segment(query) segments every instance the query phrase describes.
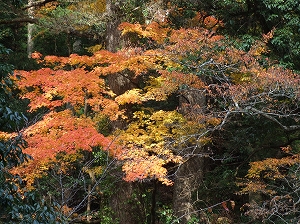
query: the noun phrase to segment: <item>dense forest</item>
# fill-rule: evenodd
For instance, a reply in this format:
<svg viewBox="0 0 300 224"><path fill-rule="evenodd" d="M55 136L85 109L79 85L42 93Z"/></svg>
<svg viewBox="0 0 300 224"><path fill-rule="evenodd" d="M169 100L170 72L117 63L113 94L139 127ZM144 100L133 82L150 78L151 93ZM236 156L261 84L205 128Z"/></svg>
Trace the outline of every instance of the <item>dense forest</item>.
<svg viewBox="0 0 300 224"><path fill-rule="evenodd" d="M298 223L300 218L300 0L212 0L208 1L126 0L12 0L0 1L0 223L90 223L113 224L163 224Z"/></svg>

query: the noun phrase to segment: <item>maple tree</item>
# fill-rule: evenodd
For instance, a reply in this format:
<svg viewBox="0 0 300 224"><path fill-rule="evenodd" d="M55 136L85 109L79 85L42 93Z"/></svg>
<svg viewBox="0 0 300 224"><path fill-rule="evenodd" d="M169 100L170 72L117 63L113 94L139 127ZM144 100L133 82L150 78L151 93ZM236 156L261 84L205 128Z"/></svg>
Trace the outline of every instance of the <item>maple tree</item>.
<svg viewBox="0 0 300 224"><path fill-rule="evenodd" d="M53 66L53 69L43 69L33 72L28 72L20 71L18 75L26 79L21 79L19 87L25 90L23 97L31 100L30 106L32 111L42 107L47 107L50 109L60 108L64 105L76 111L81 108L86 108L86 103L95 112L99 111L104 114L109 116L111 120L115 120L125 112L121 110L118 111L119 105L122 105L135 103L140 104L151 100L162 101L166 100L170 95L176 91L181 82L192 87L199 88L204 84L197 77L192 74L181 74L177 72L163 72L163 67L156 61L159 60L168 68L176 67L176 62L162 51L146 50L142 56L139 52L133 52L126 50L113 54L106 51L96 52L92 57L72 55L68 58L51 56L46 56L43 61L49 66ZM109 90L105 90L104 82L99 75L104 76L114 73L120 73L129 70L132 74L132 79L138 79L143 74L156 67L161 70L162 76L149 78L149 85L144 87L144 91L137 89L131 89L113 99L113 94ZM162 38L166 38L166 36L158 36L157 33L168 29L161 27L158 23L154 22L148 26L146 30L141 30L143 37L151 38L159 44L161 44ZM131 24L124 23L121 27L124 36L131 30L126 31ZM69 71L61 70L69 67L78 67ZM135 29L142 29L139 25L132 27ZM86 65L90 67L91 71L85 70ZM160 176L158 172L151 175L154 176ZM34 57L40 57L36 53ZM160 88L164 86L168 89ZM85 110L84 115L88 115ZM102 93L103 98L99 97ZM167 82L171 85L165 85ZM160 166L164 165L160 162ZM124 156L123 151L121 156Z"/></svg>

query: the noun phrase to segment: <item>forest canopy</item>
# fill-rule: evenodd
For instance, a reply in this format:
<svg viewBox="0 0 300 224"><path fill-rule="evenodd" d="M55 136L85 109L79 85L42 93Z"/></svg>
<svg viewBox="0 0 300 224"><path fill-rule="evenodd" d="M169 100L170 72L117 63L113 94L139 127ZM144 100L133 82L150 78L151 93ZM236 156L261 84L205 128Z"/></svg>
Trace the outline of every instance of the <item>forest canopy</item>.
<svg viewBox="0 0 300 224"><path fill-rule="evenodd" d="M299 198L300 112L299 108L300 88L298 39L299 33L299 3L263 0L211 2L148 0L139 1L89 0L79 1L30 0L0 3L7 10L0 17L0 55L1 59L0 114L0 191L1 201L0 222L21 223L165 223L294 223L300 218Z"/></svg>

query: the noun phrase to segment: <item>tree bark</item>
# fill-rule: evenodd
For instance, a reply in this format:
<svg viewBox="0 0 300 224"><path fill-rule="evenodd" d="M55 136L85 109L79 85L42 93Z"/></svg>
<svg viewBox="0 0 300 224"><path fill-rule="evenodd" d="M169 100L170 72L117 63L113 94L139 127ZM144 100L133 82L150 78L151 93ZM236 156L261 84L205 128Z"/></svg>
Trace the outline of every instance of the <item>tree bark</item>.
<svg viewBox="0 0 300 224"><path fill-rule="evenodd" d="M197 212L193 205L193 199L192 195L200 186L203 179L204 171L204 167L205 157L199 156L203 151L203 147L198 146L194 152L185 152L192 155L178 168L176 174L176 178L174 182L173 207L174 212L177 217L180 218L180 223L185 224L193 217L191 216L197 216ZM186 117L192 116L197 114L201 114L205 113L206 97L203 90L189 89L183 92L182 91L179 101L179 109Z"/></svg>
<svg viewBox="0 0 300 224"><path fill-rule="evenodd" d="M87 207L86 211L87 213L87 220L88 224L90 222L92 217L91 216L90 211L91 213L91 200L92 202L91 197L91 192L92 194L91 189L91 184L89 184L88 187L88 192Z"/></svg>
<svg viewBox="0 0 300 224"><path fill-rule="evenodd" d="M120 16L120 9L118 3L119 2L113 2L113 0L107 0L106 3L106 12L108 16L108 19L106 31L106 48L108 51L115 52L118 48L120 44L120 32L118 29L119 24L121 23Z"/></svg>
<svg viewBox="0 0 300 224"><path fill-rule="evenodd" d="M127 182L123 181L119 181L116 185L116 191L112 196L110 202L111 200L111 207L114 213L115 217L115 219L119 221L120 224L137 224L144 223L146 217L144 213L144 211L140 202L134 195L140 195L140 191L138 187L134 186L134 183Z"/></svg>
<svg viewBox="0 0 300 224"><path fill-rule="evenodd" d="M194 191L196 191L200 185L203 179L204 157L195 157L197 156L191 158L180 166L176 174L176 178L174 184L173 207L174 212L176 217L180 218L180 223L185 224L191 219L193 215L197 215L194 208L192 195Z"/></svg>
<svg viewBox="0 0 300 224"><path fill-rule="evenodd" d="M34 44L33 37L34 24L32 23L28 23L27 28L28 28L27 45L27 52L28 58L31 58L31 54L33 53ZM28 16L30 19L34 19L34 7L30 7L29 9L28 7ZM33 0L28 0L28 5L33 5Z"/></svg>

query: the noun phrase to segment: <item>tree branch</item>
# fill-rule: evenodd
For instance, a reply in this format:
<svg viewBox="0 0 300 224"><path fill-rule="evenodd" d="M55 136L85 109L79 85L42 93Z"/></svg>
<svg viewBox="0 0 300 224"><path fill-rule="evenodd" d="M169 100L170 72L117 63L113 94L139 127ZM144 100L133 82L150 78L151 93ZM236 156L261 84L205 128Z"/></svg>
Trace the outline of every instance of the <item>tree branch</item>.
<svg viewBox="0 0 300 224"><path fill-rule="evenodd" d="M279 121L275 118L266 113L256 109L252 107L247 107L246 109L255 113L259 114L272 121L276 123L282 128L286 131L293 131L300 130L300 125L296 125L286 126L284 125Z"/></svg>
<svg viewBox="0 0 300 224"><path fill-rule="evenodd" d="M25 17L23 18L8 19L6 20L0 20L0 25L3 24L9 24L24 23L37 23L38 20L36 19L31 18L27 17Z"/></svg>

